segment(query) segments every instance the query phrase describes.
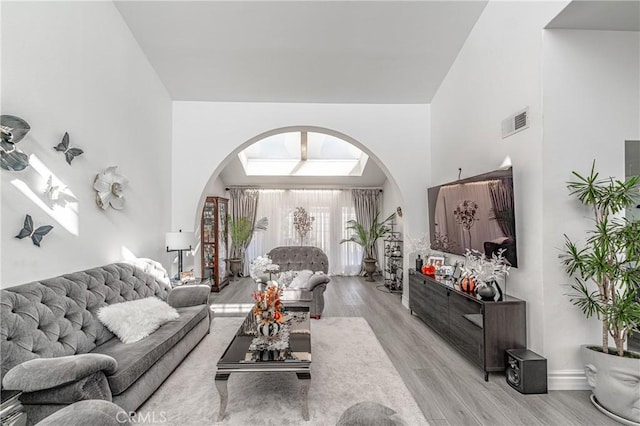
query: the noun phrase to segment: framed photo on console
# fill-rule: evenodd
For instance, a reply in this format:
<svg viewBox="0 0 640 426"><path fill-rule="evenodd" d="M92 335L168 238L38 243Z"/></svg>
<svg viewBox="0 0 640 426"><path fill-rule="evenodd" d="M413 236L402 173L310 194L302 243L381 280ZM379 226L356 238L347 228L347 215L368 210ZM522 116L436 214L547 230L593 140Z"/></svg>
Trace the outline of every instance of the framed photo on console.
<svg viewBox="0 0 640 426"><path fill-rule="evenodd" d="M195 281L194 272L192 271L187 271L183 272L180 272L180 281L184 283L192 281Z"/></svg>
<svg viewBox="0 0 640 426"><path fill-rule="evenodd" d="M444 265L445 258L441 256L429 256L427 260L427 265L432 265L436 267L437 268L439 268Z"/></svg>
<svg viewBox="0 0 640 426"><path fill-rule="evenodd" d="M450 277L454 276L455 266L451 265L443 265L438 269L438 273L443 276L446 277Z"/></svg>

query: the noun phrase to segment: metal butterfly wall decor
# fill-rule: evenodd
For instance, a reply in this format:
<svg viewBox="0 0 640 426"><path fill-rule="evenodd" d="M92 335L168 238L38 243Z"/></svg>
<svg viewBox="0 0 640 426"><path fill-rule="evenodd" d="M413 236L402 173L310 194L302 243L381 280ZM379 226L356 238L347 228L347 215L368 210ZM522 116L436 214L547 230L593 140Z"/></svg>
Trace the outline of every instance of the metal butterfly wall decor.
<svg viewBox="0 0 640 426"><path fill-rule="evenodd" d="M69 148L69 135L66 131L61 142L56 146L54 148L56 151L63 152L65 155L67 163L71 165L72 160L76 157L81 155L84 151L79 148Z"/></svg>
<svg viewBox="0 0 640 426"><path fill-rule="evenodd" d="M40 247L40 243L43 237L50 232L53 226L49 225L41 226L34 230L33 223L31 216L27 214L25 218L23 229L19 233L15 238L22 239L26 237L31 237L33 244Z"/></svg>
<svg viewBox="0 0 640 426"><path fill-rule="evenodd" d="M65 191L68 188L62 184L58 185L53 185L53 176L49 175L46 188L44 192L51 201L57 201L60 197L60 193Z"/></svg>
<svg viewBox="0 0 640 426"><path fill-rule="evenodd" d="M29 157L18 149L15 144L22 140L29 131L30 127L26 121L16 116L8 115L0 115L0 167L6 170L15 171L20 171L25 169L29 164Z"/></svg>

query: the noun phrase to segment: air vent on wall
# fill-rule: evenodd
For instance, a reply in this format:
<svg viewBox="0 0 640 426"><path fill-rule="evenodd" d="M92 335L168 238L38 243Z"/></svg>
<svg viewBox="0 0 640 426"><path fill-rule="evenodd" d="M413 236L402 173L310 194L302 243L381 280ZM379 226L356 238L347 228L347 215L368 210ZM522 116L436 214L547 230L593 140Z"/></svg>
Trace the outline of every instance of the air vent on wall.
<svg viewBox="0 0 640 426"><path fill-rule="evenodd" d="M502 121L502 138L508 137L520 131L527 129L529 126L529 109L528 107L510 116Z"/></svg>

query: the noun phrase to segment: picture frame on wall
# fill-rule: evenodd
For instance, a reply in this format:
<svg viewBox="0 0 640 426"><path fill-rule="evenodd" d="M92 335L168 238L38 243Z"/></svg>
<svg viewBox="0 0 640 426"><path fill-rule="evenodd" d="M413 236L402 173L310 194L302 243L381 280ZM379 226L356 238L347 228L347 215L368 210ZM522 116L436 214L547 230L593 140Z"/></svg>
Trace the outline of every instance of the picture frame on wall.
<svg viewBox="0 0 640 426"><path fill-rule="evenodd" d="M445 259L443 256L429 256L427 260L427 265L432 265L436 267L437 268L439 268L444 265Z"/></svg>

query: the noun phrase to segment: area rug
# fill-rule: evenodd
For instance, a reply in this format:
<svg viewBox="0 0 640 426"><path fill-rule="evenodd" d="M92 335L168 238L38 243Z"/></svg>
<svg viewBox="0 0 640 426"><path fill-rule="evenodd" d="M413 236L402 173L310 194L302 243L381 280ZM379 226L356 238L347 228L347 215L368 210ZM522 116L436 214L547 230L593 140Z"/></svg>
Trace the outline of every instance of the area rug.
<svg viewBox="0 0 640 426"><path fill-rule="evenodd" d="M361 318L325 318L312 322L312 377L308 397L310 421L304 422L299 403L299 385L295 373L268 373L232 374L228 381L229 400L224 419L217 423L219 398L214 382L216 363L235 334L243 319L238 317L214 318L211 331L144 405L138 411L138 419L155 419L154 424L192 426L220 424L226 425L334 425L346 409L360 401L373 401L389 407L398 412L407 425L429 425L365 319Z"/></svg>

